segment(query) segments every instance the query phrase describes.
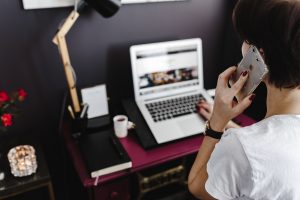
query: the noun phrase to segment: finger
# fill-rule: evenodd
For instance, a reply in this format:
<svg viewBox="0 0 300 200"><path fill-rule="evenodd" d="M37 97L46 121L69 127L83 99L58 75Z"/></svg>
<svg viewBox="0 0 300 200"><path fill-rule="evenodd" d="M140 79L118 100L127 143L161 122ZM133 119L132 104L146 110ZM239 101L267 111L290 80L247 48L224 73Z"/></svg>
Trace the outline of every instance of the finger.
<svg viewBox="0 0 300 200"><path fill-rule="evenodd" d="M233 67L230 67L223 72L219 75L218 80L219 81L222 83L227 85L228 83L228 81L231 75L235 72L237 67L235 66L231 66Z"/></svg>
<svg viewBox="0 0 300 200"><path fill-rule="evenodd" d="M205 102L200 104L199 105L200 108L204 108L209 111L211 112L212 111L212 107L211 104L209 104Z"/></svg>
<svg viewBox="0 0 300 200"><path fill-rule="evenodd" d="M200 99L196 105L198 106L203 103L206 102L204 99Z"/></svg>
<svg viewBox="0 0 300 200"><path fill-rule="evenodd" d="M248 71L243 71L245 72L242 72L237 82L233 84L231 88L232 88L233 95L236 95L243 87L247 80L249 75Z"/></svg>
<svg viewBox="0 0 300 200"><path fill-rule="evenodd" d="M204 102L206 102L206 100L201 98L199 101L199 103Z"/></svg>
<svg viewBox="0 0 300 200"><path fill-rule="evenodd" d="M204 108L200 108L199 112L204 118L208 120L209 118L210 120L211 114L212 113L207 112Z"/></svg>
<svg viewBox="0 0 300 200"><path fill-rule="evenodd" d="M246 108L250 106L255 96L255 94L250 94L252 95L249 95L245 98L233 108L233 110L237 116L238 115L241 114Z"/></svg>

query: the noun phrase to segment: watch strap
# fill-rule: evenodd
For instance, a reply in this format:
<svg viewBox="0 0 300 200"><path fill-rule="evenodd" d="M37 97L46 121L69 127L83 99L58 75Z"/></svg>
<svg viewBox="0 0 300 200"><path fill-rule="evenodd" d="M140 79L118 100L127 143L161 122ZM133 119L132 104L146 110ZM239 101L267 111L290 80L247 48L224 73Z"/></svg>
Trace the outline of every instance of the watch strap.
<svg viewBox="0 0 300 200"><path fill-rule="evenodd" d="M223 132L214 131L213 128L212 130L209 124L209 121L207 121L206 124L206 128L204 134L206 136L213 137L211 138L217 139L221 139Z"/></svg>

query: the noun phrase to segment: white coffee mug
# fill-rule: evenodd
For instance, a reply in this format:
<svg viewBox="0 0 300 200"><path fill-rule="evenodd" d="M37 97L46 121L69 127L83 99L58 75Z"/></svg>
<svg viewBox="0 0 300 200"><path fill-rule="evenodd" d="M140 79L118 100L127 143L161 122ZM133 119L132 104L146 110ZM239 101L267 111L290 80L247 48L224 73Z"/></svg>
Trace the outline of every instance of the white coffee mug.
<svg viewBox="0 0 300 200"><path fill-rule="evenodd" d="M117 137L122 138L126 137L128 133L128 129L130 129L134 127L134 124L132 122L128 121L128 117L125 115L117 115L113 118L114 126L114 130Z"/></svg>

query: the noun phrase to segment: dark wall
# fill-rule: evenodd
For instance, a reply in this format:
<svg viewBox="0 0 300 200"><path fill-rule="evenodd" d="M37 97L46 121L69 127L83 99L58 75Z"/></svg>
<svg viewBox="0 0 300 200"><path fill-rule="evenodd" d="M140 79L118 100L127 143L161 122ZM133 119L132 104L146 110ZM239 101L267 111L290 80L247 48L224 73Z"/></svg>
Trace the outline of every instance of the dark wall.
<svg viewBox="0 0 300 200"><path fill-rule="evenodd" d="M72 64L77 74L78 83L80 87L106 83L108 91L112 104L112 114L120 112L119 99L133 96L132 82L130 66L129 47L134 44L199 37L203 40L205 88L214 88L218 73L228 66L237 62L241 56L239 52L240 44L232 31L231 22L231 11L235 1L213 0L188 0L182 2L124 5L114 17L105 19L93 10L88 9L80 17L67 36L67 40ZM56 45L51 42L62 19L67 17L72 8L66 8L35 10L23 10L21 1L1 0L0 23L1 27L0 36L0 90L13 90L19 88L24 88L29 96L21 108L21 114L14 125L9 131L12 136L34 133L44 140L46 150L50 156L50 165L60 167L59 151L56 147L59 140L58 133L58 127L62 97L67 87L63 68Z"/></svg>
<svg viewBox="0 0 300 200"><path fill-rule="evenodd" d="M93 10L85 10L67 36L67 40L72 64L76 72L79 86L85 86L103 83L107 83L108 93L114 103L121 98L133 96L129 54L129 46L135 44L198 37L203 38L204 54L205 87L210 88L215 86L216 75L222 59L218 59L223 50L223 38L228 5L224 0L209 1L190 0L182 2L124 5L114 17L105 19ZM57 48L51 41L62 19L67 17L72 8L67 8L32 10L22 10L22 1L1 0L0 4L1 8L0 17L1 30L0 35L0 64L1 68L0 79L1 89L12 90L23 86L28 93L28 99L22 107L22 115L18 118L17 123L13 130L40 130L41 135L42 133L56 130L58 122L60 105L63 93L67 88L64 72Z"/></svg>

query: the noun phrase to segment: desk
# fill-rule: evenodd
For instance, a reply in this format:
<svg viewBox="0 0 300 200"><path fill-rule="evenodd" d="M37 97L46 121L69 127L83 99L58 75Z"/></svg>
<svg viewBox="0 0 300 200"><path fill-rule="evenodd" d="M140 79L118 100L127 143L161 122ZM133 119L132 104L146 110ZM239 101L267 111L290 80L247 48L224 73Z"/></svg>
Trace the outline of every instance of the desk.
<svg viewBox="0 0 300 200"><path fill-rule="evenodd" d="M125 138L119 139L131 158L133 165L132 169L121 171L100 177L99 179L91 178L84 163L78 147L71 135L70 128L70 123L63 123L62 132L66 145L72 161L77 172L84 187L88 188L91 199L122 199L127 200L131 198L130 191L130 175L145 169L183 157L197 152L203 140L203 136L201 135L191 137L179 140L171 143L165 144L153 149L145 151L139 144L134 136L130 135ZM242 126L252 125L255 121L244 115L241 115L235 120Z"/></svg>
<svg viewBox="0 0 300 200"><path fill-rule="evenodd" d="M1 200L21 194L25 192L31 191L42 187L47 187L49 195L49 200L54 200L55 198L54 194L51 180L46 162L44 155L41 148L39 144L36 141L32 143L31 142L27 142L25 143L31 145L35 148L38 165L37 171L33 174L28 176L22 177L15 177L11 174L9 165L9 161L7 159L6 155L2 156L6 156L1 159L6 159L3 166L4 166L5 179L1 181L0 182L0 198Z"/></svg>

